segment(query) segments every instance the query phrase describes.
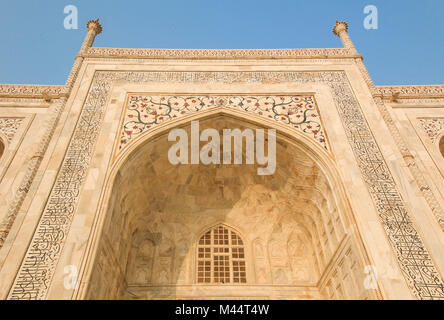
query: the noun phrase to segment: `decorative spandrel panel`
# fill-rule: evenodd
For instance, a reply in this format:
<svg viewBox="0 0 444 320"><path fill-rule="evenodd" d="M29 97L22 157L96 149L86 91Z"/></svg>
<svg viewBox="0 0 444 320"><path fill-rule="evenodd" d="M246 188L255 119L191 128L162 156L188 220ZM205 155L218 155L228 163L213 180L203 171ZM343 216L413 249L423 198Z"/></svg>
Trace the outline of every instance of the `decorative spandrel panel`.
<svg viewBox="0 0 444 320"><path fill-rule="evenodd" d="M16 138L23 136L22 127L24 127L27 122L25 118L15 117L0 117L0 159L1 163L0 170L0 182L1 184L4 175L9 167L9 161L11 161L15 153L18 148L18 140L20 140ZM0 249L5 237L5 233L9 232L10 226L5 224L0 224Z"/></svg>
<svg viewBox="0 0 444 320"><path fill-rule="evenodd" d="M320 144L325 150L329 151L328 143L314 96L198 96L172 96L130 95L127 101L116 154L154 127L164 122L182 117L186 115L204 110L226 107L252 113L290 126L302 132Z"/></svg>
<svg viewBox="0 0 444 320"><path fill-rule="evenodd" d="M444 132L444 118L420 118L419 121L424 131L433 144L434 143L435 143L440 136L441 133Z"/></svg>
<svg viewBox="0 0 444 320"><path fill-rule="evenodd" d="M8 142L11 142L20 126L21 126L24 120L23 118L1 118L0 116L0 133L6 138Z"/></svg>

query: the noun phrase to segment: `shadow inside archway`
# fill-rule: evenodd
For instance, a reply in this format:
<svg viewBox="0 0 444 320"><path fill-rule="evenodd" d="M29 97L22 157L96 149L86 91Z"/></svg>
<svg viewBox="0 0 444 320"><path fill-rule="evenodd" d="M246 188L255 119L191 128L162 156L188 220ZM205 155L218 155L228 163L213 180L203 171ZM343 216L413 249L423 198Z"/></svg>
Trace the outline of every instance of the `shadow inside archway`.
<svg viewBox="0 0 444 320"><path fill-rule="evenodd" d="M234 298L285 299L315 299L331 297L330 288L334 297L358 297L361 293L359 272L363 269L359 261L352 261L353 253L348 255L341 268L347 268L348 280L339 286L329 278L327 269L346 236L331 187L321 170L304 151L283 141L278 135L276 150L277 169L273 175L261 176L257 174L257 165L172 165L168 160L168 150L174 142L168 142L167 133L145 143L132 153L118 171L113 187L92 274L89 283L87 298L94 299L187 299L202 298L213 299ZM242 240L246 269L246 283L234 282L233 258L232 251L228 251L228 262L223 266L229 275L222 281L214 275L218 272L213 250L208 259L210 282L199 280L197 266L199 262L198 248L199 238L219 226L223 226L237 234ZM201 130L212 128L217 130L254 128L258 126L224 115L200 121ZM189 125L184 127L190 136ZM354 273L353 268L362 269Z"/></svg>

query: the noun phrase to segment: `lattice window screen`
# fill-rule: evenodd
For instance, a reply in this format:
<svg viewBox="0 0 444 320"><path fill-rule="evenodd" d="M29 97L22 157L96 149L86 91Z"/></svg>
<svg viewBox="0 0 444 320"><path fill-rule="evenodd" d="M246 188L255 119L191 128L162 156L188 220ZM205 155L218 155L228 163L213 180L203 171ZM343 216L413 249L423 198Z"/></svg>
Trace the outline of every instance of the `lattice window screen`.
<svg viewBox="0 0 444 320"><path fill-rule="evenodd" d="M197 283L237 284L246 283L246 271L244 245L242 239L232 230L223 226L217 226L204 234L200 239L198 244L197 261Z"/></svg>

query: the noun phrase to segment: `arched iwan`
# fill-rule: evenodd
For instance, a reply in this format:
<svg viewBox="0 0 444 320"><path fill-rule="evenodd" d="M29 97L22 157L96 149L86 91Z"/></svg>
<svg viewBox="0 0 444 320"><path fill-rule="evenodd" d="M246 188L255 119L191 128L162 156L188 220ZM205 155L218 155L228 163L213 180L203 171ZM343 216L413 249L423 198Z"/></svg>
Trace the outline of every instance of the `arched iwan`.
<svg viewBox="0 0 444 320"><path fill-rule="evenodd" d="M82 284L76 292L76 298L101 299L146 299L239 297L281 299L319 299L323 298L340 299L376 298L378 291L364 289L363 268L369 264L341 181L332 158L326 150L315 141L301 132L277 121L230 108L205 110L160 124L129 145L118 154L109 173L97 217L97 227L89 243L90 253L84 266ZM212 128L221 131L225 129L272 128L277 130L276 158L278 167L273 175L265 176L257 175L257 165L171 165L168 160L168 132L175 127L190 130L189 123L199 119L201 129ZM225 265L225 256L234 254L224 246L210 248L210 281L217 279L219 286L210 286L199 278L199 248L200 238L205 227L221 225L243 230L242 242L245 267L245 281L234 282L235 276L242 276L229 262ZM222 269L229 273L230 282L219 283Z"/></svg>

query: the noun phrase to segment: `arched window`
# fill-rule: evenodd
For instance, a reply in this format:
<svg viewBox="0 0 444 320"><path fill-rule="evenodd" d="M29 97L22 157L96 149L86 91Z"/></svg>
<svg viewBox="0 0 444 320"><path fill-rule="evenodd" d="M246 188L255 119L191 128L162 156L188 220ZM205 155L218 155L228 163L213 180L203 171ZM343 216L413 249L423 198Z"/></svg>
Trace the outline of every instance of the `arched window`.
<svg viewBox="0 0 444 320"><path fill-rule="evenodd" d="M232 230L222 225L219 225L206 232L199 240L197 252L197 283L237 284L242 283L246 283L246 271L244 245L242 239Z"/></svg>

